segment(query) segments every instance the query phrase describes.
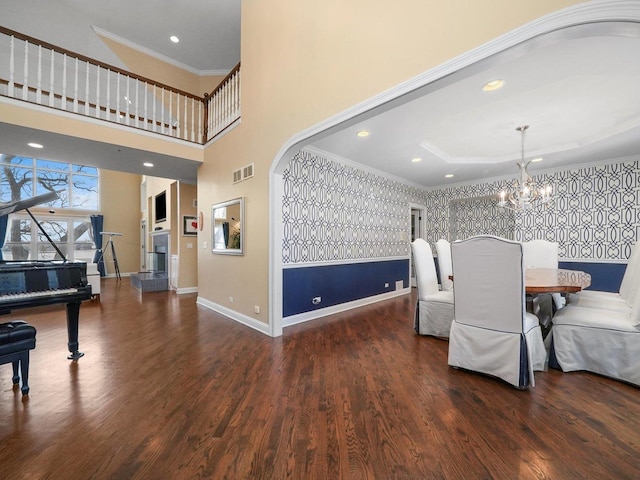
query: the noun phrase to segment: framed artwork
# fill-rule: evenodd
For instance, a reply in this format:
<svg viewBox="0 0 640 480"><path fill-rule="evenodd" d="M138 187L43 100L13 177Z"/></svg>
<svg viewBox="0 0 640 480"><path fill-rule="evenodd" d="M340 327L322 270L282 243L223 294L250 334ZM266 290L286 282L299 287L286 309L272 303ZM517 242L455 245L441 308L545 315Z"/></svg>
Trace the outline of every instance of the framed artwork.
<svg viewBox="0 0 640 480"><path fill-rule="evenodd" d="M183 216L183 235L188 236L193 236L197 235L198 227L198 221L196 216Z"/></svg>

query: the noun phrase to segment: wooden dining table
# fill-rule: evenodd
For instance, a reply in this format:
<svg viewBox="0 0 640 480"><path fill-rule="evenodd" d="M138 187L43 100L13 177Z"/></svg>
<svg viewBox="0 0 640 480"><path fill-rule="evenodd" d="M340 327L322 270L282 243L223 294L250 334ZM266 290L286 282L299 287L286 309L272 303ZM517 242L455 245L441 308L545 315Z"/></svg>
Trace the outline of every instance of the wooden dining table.
<svg viewBox="0 0 640 480"><path fill-rule="evenodd" d="M575 293L590 286L591 284L591 275L583 271L575 270L547 268L527 268L525 271L525 289L526 293L531 295L547 293Z"/></svg>

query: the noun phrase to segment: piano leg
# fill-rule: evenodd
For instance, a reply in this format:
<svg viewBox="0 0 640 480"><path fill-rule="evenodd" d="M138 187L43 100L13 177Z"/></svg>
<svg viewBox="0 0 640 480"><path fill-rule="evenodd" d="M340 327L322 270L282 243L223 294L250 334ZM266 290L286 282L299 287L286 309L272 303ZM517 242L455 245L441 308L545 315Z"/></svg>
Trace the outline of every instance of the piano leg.
<svg viewBox="0 0 640 480"><path fill-rule="evenodd" d="M75 360L81 358L85 353L78 351L79 344L78 340L79 312L81 302L72 302L67 304L67 318L68 340L68 349L71 353L67 358L71 360Z"/></svg>

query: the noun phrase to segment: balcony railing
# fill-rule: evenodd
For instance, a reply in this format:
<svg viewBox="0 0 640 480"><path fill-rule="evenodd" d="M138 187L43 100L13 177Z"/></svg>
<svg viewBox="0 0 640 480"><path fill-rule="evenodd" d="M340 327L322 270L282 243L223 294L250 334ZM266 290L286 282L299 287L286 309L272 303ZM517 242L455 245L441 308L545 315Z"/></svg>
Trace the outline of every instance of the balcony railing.
<svg viewBox="0 0 640 480"><path fill-rule="evenodd" d="M206 143L240 119L240 66L239 64L211 94L200 97L104 63L5 28L0 26L0 95L135 128L141 129L199 144Z"/></svg>

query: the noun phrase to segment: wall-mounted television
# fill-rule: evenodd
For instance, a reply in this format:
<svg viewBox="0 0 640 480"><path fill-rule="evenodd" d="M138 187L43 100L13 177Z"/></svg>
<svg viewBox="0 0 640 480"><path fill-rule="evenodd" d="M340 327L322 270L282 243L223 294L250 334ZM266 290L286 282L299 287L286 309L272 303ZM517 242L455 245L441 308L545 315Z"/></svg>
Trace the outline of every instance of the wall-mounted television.
<svg viewBox="0 0 640 480"><path fill-rule="evenodd" d="M155 222L157 223L161 222L166 221L167 215L166 190L155 196L154 202L155 214Z"/></svg>

